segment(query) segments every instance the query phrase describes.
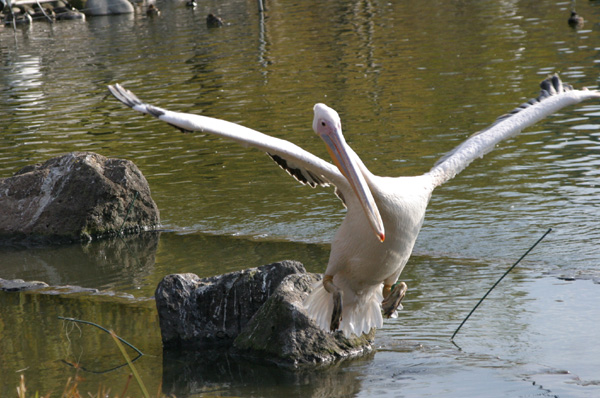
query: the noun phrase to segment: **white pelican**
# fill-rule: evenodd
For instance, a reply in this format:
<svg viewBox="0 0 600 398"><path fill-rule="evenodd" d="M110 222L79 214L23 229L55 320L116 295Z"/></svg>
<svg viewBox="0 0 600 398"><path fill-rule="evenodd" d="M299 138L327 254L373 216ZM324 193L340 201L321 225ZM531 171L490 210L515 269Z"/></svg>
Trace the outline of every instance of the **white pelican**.
<svg viewBox="0 0 600 398"><path fill-rule="evenodd" d="M215 134L266 152L277 164L302 183L313 187L334 184L337 193L347 207L347 213L333 240L328 264L322 283L317 284L304 303L309 316L324 330L342 330L345 336L360 335L383 325L383 315L388 317L395 313L406 291L406 284L397 281L411 253L424 218L426 208L434 188L451 179L473 161L490 151L501 141L517 134L524 128L565 107L590 98L600 98L600 92L585 89L577 90L562 82L556 74L542 81L540 95L499 118L489 127L473 135L438 161L430 171L420 176L400 177L381 177L372 174L345 141L337 112L323 104L315 104L314 109L313 129L325 142L335 166L287 141L269 136L234 123L208 117L165 110L145 103L120 85L109 86L111 93L120 101L137 111L151 115L184 131L198 131Z"/></svg>

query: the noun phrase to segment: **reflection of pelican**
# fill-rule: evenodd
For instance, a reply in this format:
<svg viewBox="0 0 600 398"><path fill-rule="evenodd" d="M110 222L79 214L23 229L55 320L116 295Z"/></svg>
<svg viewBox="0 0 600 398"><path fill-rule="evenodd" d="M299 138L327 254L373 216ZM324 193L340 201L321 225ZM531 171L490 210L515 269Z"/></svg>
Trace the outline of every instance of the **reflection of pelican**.
<svg viewBox="0 0 600 398"><path fill-rule="evenodd" d="M540 96L520 106L508 114L501 117L489 127L477 133L440 159L430 171L421 176L392 178L373 175L344 140L339 116L334 110L322 104L315 105L313 129L325 142L336 167L287 141L272 137L230 122L197 115L169 111L142 102L134 94L118 85L108 87L115 97L135 110L152 115L184 131L199 131L215 134L264 151L285 170L301 182L312 186L333 184L347 208L347 214L332 243L330 257L323 281L314 288L304 304L312 318L325 330L341 329L347 337L353 332L358 335L382 324L381 306L385 316L392 316L406 292L406 284L397 281L410 255L422 224L429 199L434 188L452 178L470 163L491 150L502 140L517 134L524 128L565 107L590 98L600 98L599 91L577 90L565 84L555 75L543 81Z"/></svg>

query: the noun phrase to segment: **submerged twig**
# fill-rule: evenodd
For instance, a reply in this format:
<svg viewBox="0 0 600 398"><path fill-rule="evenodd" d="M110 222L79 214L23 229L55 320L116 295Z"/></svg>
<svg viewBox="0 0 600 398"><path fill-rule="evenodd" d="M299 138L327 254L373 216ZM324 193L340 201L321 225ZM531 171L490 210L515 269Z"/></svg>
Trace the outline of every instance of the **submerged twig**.
<svg viewBox="0 0 600 398"><path fill-rule="evenodd" d="M485 299L490 293L500 282L503 278L507 276L509 272L517 266L523 259L527 255L552 231L552 228L549 228L524 254L505 272L487 292L479 301L457 328L453 334L450 340L452 341L458 332L478 307Z"/></svg>
<svg viewBox="0 0 600 398"><path fill-rule="evenodd" d="M95 323L88 321L73 318L65 317L58 316L59 319L74 322L86 324L96 327L109 334L123 343L134 350L138 355L130 362L132 363L144 355L138 348L133 345L117 335L112 331L105 328ZM87 369L84 367L77 364L73 364L63 359L62 362L68 365L87 372L92 373L98 374L107 373L128 365L128 363L124 363L112 368L106 370L100 371L95 371ZM129 363L129 359L127 356L126 359ZM123 347L119 345L119 348Z"/></svg>

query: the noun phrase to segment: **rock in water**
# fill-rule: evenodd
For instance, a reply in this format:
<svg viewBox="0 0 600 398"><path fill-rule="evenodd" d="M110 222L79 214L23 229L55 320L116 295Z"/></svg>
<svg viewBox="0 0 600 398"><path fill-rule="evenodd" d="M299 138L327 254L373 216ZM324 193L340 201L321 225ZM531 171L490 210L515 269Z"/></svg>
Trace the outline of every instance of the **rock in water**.
<svg viewBox="0 0 600 398"><path fill-rule="evenodd" d="M301 263L293 261L285 261L263 266L202 279L192 273L168 275L158 285L155 296L164 347L187 347L198 348L230 346L242 329L287 275L305 271Z"/></svg>
<svg viewBox="0 0 600 398"><path fill-rule="evenodd" d="M118 159L110 159L94 153L84 152L76 152L50 159L44 163L25 167L11 177L0 179L0 237L4 240L21 240L49 242L86 241L96 238L117 235L121 230L126 233L138 232L157 228L160 223L159 211L151 197L148 183L138 168L130 161Z"/></svg>
<svg viewBox="0 0 600 398"><path fill-rule="evenodd" d="M371 351L375 332L374 328L368 335L363 334L359 337L354 335L350 338L345 338L342 332L330 333L324 331L315 324L313 320L309 318L303 307L303 302L310 292L314 284L322 279L321 275L311 274L293 274L286 277L275 291L258 311L236 339L234 345L236 350L249 356L266 360L280 365L295 367L303 365L320 365L330 363L342 359L359 356Z"/></svg>
<svg viewBox="0 0 600 398"><path fill-rule="evenodd" d="M320 280L320 276L306 273L302 264L294 261L281 262L209 278L202 279L193 274L178 274L166 276L159 284L155 293L163 344L166 350L183 349L188 353L192 350L226 349L231 354L288 367L325 364L340 359L358 356L370 351L374 333L346 339L341 332L333 334L321 330L307 315L302 304L313 284Z"/></svg>

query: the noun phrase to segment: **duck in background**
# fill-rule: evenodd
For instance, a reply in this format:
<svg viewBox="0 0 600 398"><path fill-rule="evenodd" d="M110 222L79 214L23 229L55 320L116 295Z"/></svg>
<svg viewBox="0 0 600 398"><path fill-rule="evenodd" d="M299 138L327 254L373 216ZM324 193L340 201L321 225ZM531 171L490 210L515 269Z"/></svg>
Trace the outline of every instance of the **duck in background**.
<svg viewBox="0 0 600 398"><path fill-rule="evenodd" d="M146 11L146 15L150 17L159 16L160 16L161 12L154 4L149 4Z"/></svg>
<svg viewBox="0 0 600 398"><path fill-rule="evenodd" d="M206 19L206 23L209 28L214 28L223 26L223 21L220 17L213 15L215 14L209 13Z"/></svg>
<svg viewBox="0 0 600 398"><path fill-rule="evenodd" d="M573 28L579 28L583 27L584 23L584 18L577 14L575 10L571 10L571 15L568 20L568 24Z"/></svg>

